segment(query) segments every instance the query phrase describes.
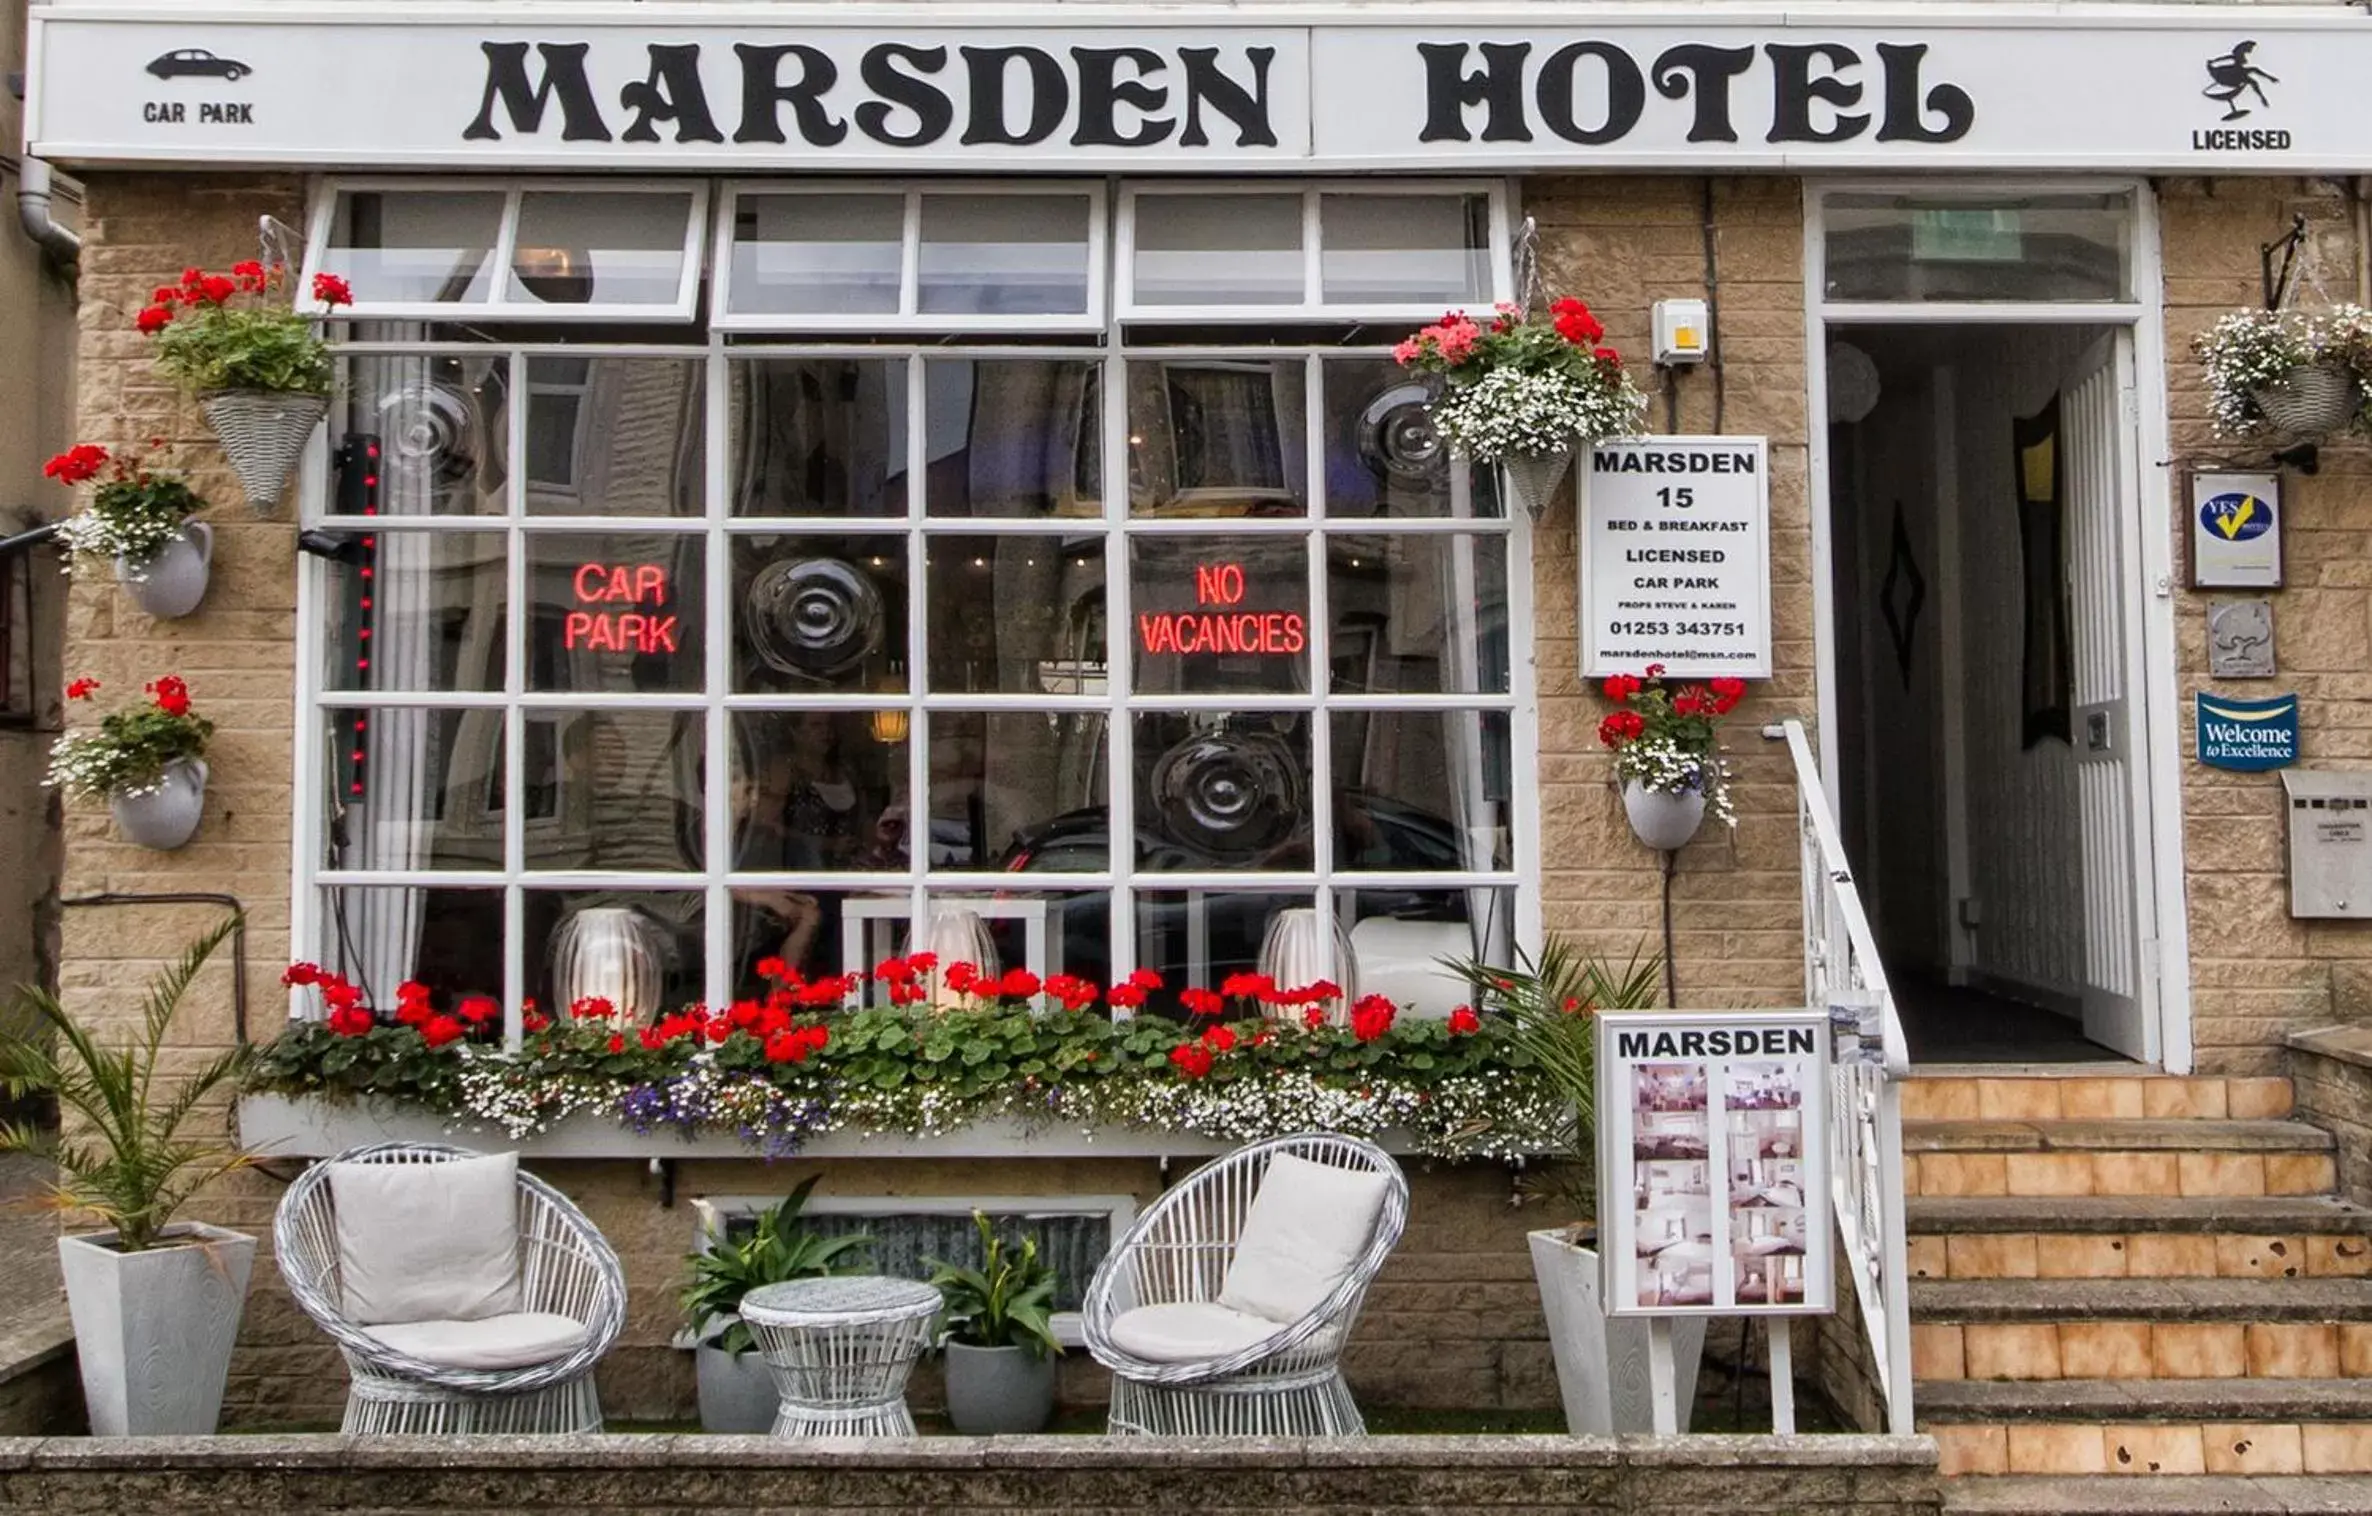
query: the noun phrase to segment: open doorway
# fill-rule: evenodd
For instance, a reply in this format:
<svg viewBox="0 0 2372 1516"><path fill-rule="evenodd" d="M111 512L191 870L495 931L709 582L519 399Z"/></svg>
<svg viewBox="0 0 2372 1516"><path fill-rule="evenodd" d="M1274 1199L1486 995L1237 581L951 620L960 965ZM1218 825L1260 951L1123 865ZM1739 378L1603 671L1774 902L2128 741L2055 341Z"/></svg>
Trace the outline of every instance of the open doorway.
<svg viewBox="0 0 2372 1516"><path fill-rule="evenodd" d="M2076 1062L2158 1056L2146 767L2140 760L2139 516L2130 329L2068 324L1908 324L1831 327L1828 497L1833 585L1839 821L1917 1062Z"/></svg>

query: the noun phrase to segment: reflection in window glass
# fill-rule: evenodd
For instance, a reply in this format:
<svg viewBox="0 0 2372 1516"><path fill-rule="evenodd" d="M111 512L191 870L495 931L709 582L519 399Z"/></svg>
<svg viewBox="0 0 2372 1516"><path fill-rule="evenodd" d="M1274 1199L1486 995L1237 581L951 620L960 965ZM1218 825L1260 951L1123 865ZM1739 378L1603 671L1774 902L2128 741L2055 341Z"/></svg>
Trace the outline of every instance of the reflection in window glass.
<svg viewBox="0 0 2372 1516"><path fill-rule="evenodd" d="M1138 194L1134 201L1133 301L1141 306L1301 305L1305 298L1303 199L1298 193L1238 193L1234 194Z"/></svg>
<svg viewBox="0 0 2372 1516"><path fill-rule="evenodd" d="M528 992L540 1005L564 1008L588 997L609 1000L622 1024L631 1027L703 998L704 953L702 896L696 891L632 889L566 890L531 889L525 892L525 961Z"/></svg>
<svg viewBox="0 0 2372 1516"><path fill-rule="evenodd" d="M1495 518L1504 514L1496 490L1497 470L1457 462L1426 411L1436 384L1383 357L1328 360L1322 366L1325 512L1334 517L1387 518L1467 516Z"/></svg>
<svg viewBox="0 0 2372 1516"><path fill-rule="evenodd" d="M1100 385L1098 365L1078 361L933 359L924 363L925 477L926 512L934 517L1060 517L1096 521L1102 514Z"/></svg>
<svg viewBox="0 0 2372 1516"><path fill-rule="evenodd" d="M2130 300L2132 203L2128 195L2044 195L1987 200L1915 195L1841 194L1823 198L1824 290L1829 299L1871 301Z"/></svg>
<svg viewBox="0 0 2372 1516"><path fill-rule="evenodd" d="M1088 311L1090 198L1075 194L967 195L927 194L921 197L918 307L921 312L996 315L1073 314Z"/></svg>
<svg viewBox="0 0 2372 1516"><path fill-rule="evenodd" d="M1140 713L1134 717L1139 868L1152 872L1228 870L1307 871L1316 865L1312 845L1314 807L1307 713L1285 712L1232 715L1197 713Z"/></svg>
<svg viewBox="0 0 2372 1516"><path fill-rule="evenodd" d="M554 714L552 743L531 745L524 784L547 815L526 825L525 866L532 871L681 871L702 868L702 719L697 712L641 711L570 711Z"/></svg>
<svg viewBox="0 0 2372 1516"><path fill-rule="evenodd" d="M1508 692L1506 537L1480 534L1400 534L1380 533L1328 537L1329 658L1334 692L1345 694Z"/></svg>
<svg viewBox="0 0 2372 1516"><path fill-rule="evenodd" d="M741 195L736 201L730 307L733 314L886 314L898 311L904 222L904 198L896 194Z"/></svg>
<svg viewBox="0 0 2372 1516"><path fill-rule="evenodd" d="M485 300L488 292L488 263L497 241L506 198L501 192L440 191L347 191L340 194L329 245L319 266L346 277L360 306L391 303L447 303Z"/></svg>
<svg viewBox="0 0 2372 1516"><path fill-rule="evenodd" d="M412 980L428 986L437 1009L450 1011L464 995L502 996L505 982L504 894L499 889L371 886L333 886L320 891L323 926L318 962L360 986L381 1017L392 1017L400 984Z"/></svg>
<svg viewBox="0 0 2372 1516"><path fill-rule="evenodd" d="M1297 515L1307 512L1306 369L1300 358L1276 360L1218 359L1136 360L1128 366L1128 431L1131 512L1139 515L1215 517Z"/></svg>
<svg viewBox="0 0 2372 1516"><path fill-rule="evenodd" d="M1444 1020L1454 1007L1474 1001L1472 986L1442 962L1479 960L1500 965L1514 962L1514 890L1506 887L1477 887L1453 890L1417 890L1361 887L1339 889L1335 897L1338 917L1344 924L1350 977L1336 980L1360 994L1381 994L1395 1001L1404 1017Z"/></svg>
<svg viewBox="0 0 2372 1516"><path fill-rule="evenodd" d="M732 547L734 689L794 695L818 691L902 693L906 689L907 541L899 535L813 536L760 534L735 536Z"/></svg>
<svg viewBox="0 0 2372 1516"><path fill-rule="evenodd" d="M1488 302L1491 295L1488 199L1481 195L1394 195L1326 194L1321 196L1321 296L1328 305L1457 307Z"/></svg>
<svg viewBox="0 0 2372 1516"><path fill-rule="evenodd" d="M483 870L503 867L503 711L499 708L460 710L393 707L328 708L317 713L326 757L325 867L362 871Z"/></svg>
<svg viewBox="0 0 2372 1516"><path fill-rule="evenodd" d="M1146 890L1136 895L1135 908L1138 963L1160 972L1166 984L1150 997L1142 1013L1186 1020L1178 992L1189 987L1216 989L1232 973L1275 972L1280 957L1273 953L1264 962L1263 949L1275 938L1280 954L1289 940L1314 934L1317 920L1312 897L1308 891Z"/></svg>
<svg viewBox="0 0 2372 1516"><path fill-rule="evenodd" d="M1072 689L1089 664L1100 674L1104 655L1103 554L1100 540L1029 535L963 536L933 535L927 543L926 647L930 666L929 686L933 691L1043 694Z"/></svg>
<svg viewBox="0 0 2372 1516"><path fill-rule="evenodd" d="M1383 872L1422 871L1484 872L1509 868L1509 829L1512 825L1508 718L1504 711L1336 711L1332 716L1336 869Z"/></svg>
<svg viewBox="0 0 2372 1516"><path fill-rule="evenodd" d="M734 870L748 872L900 871L906 867L909 713L900 708L868 711L778 710L734 712L731 806L735 829Z"/></svg>
<svg viewBox="0 0 2372 1516"><path fill-rule="evenodd" d="M1140 693L1292 693L1309 689L1307 542L1303 535L1166 536L1136 536L1130 543L1132 623L1127 629L1135 673L1133 687Z"/></svg>
<svg viewBox="0 0 2372 1516"><path fill-rule="evenodd" d="M540 355L527 359L526 483L529 513L658 517L700 515L704 510L705 471L704 366L698 362L661 359Z"/></svg>
<svg viewBox="0 0 2372 1516"><path fill-rule="evenodd" d="M332 461L351 443L358 449L352 465L336 469L330 511L355 515L502 514L506 509L504 456L507 445L509 386L506 361L500 356L357 355L342 359L332 418Z"/></svg>
<svg viewBox="0 0 2372 1516"><path fill-rule="evenodd" d="M333 690L428 691L499 691L505 686L507 558L503 533L383 530L353 537L355 561L333 563L328 576L325 686Z"/></svg>
<svg viewBox="0 0 2372 1516"><path fill-rule="evenodd" d="M698 535L659 532L577 533L538 532L528 537L529 662L527 688L533 691L591 691L694 692L702 688L704 544Z"/></svg>
<svg viewBox="0 0 2372 1516"><path fill-rule="evenodd" d="M932 827L931 867L938 869L1051 872L1102 871L1110 867L1106 781L1106 716L1099 712L989 714L934 711L928 716Z"/></svg>
<svg viewBox="0 0 2372 1516"><path fill-rule="evenodd" d="M693 199L688 193L569 191L525 191L521 199L506 300L551 304L673 305L681 291Z"/></svg>
<svg viewBox="0 0 2372 1516"><path fill-rule="evenodd" d="M733 512L738 515L903 517L907 510L907 362L902 359L773 359L734 364L729 426L733 449Z"/></svg>

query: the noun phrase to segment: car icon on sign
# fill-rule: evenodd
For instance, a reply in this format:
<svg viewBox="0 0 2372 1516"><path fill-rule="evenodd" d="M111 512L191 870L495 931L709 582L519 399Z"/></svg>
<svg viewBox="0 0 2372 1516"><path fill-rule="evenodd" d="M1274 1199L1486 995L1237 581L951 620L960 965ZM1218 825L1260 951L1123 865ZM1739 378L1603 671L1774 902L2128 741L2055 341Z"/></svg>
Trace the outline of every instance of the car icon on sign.
<svg viewBox="0 0 2372 1516"><path fill-rule="evenodd" d="M237 60L220 57L205 49L189 48L168 53L152 61L146 70L160 79L179 77L218 77L235 81L252 72L251 67Z"/></svg>

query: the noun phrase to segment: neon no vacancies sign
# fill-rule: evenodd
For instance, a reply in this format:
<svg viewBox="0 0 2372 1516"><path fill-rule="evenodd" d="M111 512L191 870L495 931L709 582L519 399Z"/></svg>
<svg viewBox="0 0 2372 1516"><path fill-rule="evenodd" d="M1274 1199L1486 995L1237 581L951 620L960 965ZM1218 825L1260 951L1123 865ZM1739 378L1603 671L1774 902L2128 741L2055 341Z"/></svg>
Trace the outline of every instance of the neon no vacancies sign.
<svg viewBox="0 0 2372 1516"><path fill-rule="evenodd" d="M1768 446L1766 437L1659 437L1598 445L1582 462L1580 580L1583 673L1593 678L1661 663L1671 678L1766 677L1771 673Z"/></svg>

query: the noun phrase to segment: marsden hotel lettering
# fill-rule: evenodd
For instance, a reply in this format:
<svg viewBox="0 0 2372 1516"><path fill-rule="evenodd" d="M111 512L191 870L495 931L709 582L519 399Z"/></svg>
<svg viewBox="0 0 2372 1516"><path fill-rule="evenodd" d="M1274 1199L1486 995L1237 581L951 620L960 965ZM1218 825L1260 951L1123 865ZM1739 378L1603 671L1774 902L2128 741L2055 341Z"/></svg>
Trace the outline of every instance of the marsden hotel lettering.
<svg viewBox="0 0 2372 1516"><path fill-rule="evenodd" d="M639 77L597 80L586 42L485 42L481 103L462 135L477 142L544 133L555 114L561 141L700 142L733 143L837 146L853 132L884 146L1033 146L1057 138L1081 148L1274 147L1271 47L958 45L879 42L851 59L805 43L733 44L730 68L712 73L699 43L646 44ZM1586 40L1546 49L1527 42L1418 42L1425 88L1420 142L1530 142L1546 138L1597 146L1626 138L1650 108L1650 91L1688 114L1688 142L1739 142L1732 86L1756 68L1768 70L1769 119L1749 124L1765 142L1838 143L1873 133L1878 141L1952 142L1967 134L1976 113L1969 93L1953 83L1924 84L1925 44L1875 44L1875 63L1844 43L1667 46L1646 62L1613 42Z"/></svg>

